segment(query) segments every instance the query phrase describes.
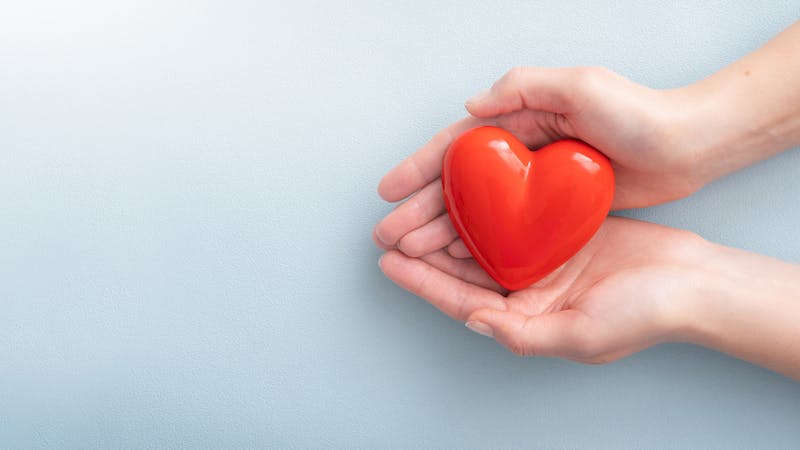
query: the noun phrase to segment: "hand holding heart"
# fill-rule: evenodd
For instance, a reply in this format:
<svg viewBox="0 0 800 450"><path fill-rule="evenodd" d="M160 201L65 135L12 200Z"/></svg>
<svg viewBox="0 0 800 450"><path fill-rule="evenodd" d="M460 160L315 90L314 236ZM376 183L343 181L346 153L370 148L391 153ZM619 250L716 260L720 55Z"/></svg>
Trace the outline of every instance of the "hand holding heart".
<svg viewBox="0 0 800 450"><path fill-rule="evenodd" d="M800 380L800 266L707 242L694 234L638 221L604 216L608 208L644 207L687 196L711 181L800 144L800 65L788 64L800 41L800 23L796 23L759 49L705 79L679 89L655 90L643 87L601 68L550 69L520 68L510 71L489 90L466 103L471 116L448 127L381 179L379 194L388 201L406 200L376 225L372 238L387 252L380 260L381 269L391 279L477 332L488 335L518 354L558 356L591 363L608 362L662 341L685 341L717 349Z"/></svg>
<svg viewBox="0 0 800 450"><path fill-rule="evenodd" d="M461 321L471 319L473 326L482 326L517 353L552 354L587 360L620 357L670 334L670 323L650 326L664 306L657 303L664 295L652 295L653 302L640 302L642 296L659 287L657 274L678 263L658 245L644 251L636 246L672 238L681 249L700 241L693 235L652 225L621 219L608 219L591 242L556 272L530 287L510 286L520 290L510 293L490 277L469 254L446 213L442 191L441 170L445 152L457 136L480 125L494 125L507 130L529 148L538 149L559 139L578 138L603 152L612 162L616 184L612 207L619 208L650 205L690 194L699 187L692 165L693 159L670 146L676 131L673 119L680 109L676 100L662 92L648 89L602 69L530 69L513 69L485 93L466 104L471 116L446 128L414 154L390 171L379 184L379 192L385 200L397 201L410 196L376 226L373 238L387 253L380 264L388 277ZM639 331L626 330L625 337L617 335L626 314L641 314Z"/></svg>
<svg viewBox="0 0 800 450"><path fill-rule="evenodd" d="M611 160L615 176L615 193L611 209L648 206L686 196L700 188L704 181L695 167L696 156L683 150L687 147L675 141L687 135L681 128L687 121L677 119L686 113L679 95L643 87L604 69L590 68L521 68L510 71L486 93L467 103L467 108L472 115L447 127L411 156L391 170L380 182L378 191L385 200L394 202L410 197L375 227L376 242L385 249L397 248L409 256L418 257L449 246L451 255L458 257L469 256L445 213L439 177L445 152L454 139L469 129L484 125L493 125L507 130L529 148L537 149L560 139L575 138L583 141L604 153Z"/></svg>
<svg viewBox="0 0 800 450"><path fill-rule="evenodd" d="M455 259L442 250L419 258L411 258L398 251L388 251L379 262L383 272L400 286L425 299L451 317L466 323L474 330L492 337L518 355L556 356L589 363L603 363L620 358L660 342L684 339L681 334L693 297L691 286L697 284L705 262L709 244L694 234L657 225L628 219L611 217L607 219L592 240L564 265L532 286L509 293L495 284L473 259Z"/></svg>

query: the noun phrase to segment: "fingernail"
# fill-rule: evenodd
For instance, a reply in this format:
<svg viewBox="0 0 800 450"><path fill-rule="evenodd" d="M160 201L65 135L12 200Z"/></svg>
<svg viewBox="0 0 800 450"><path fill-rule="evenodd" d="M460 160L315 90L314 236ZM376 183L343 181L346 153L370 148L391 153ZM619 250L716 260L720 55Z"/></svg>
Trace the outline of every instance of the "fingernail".
<svg viewBox="0 0 800 450"><path fill-rule="evenodd" d="M388 247L389 245L381 235L381 234L378 227L376 227L375 230L375 235L376 237L383 245Z"/></svg>
<svg viewBox="0 0 800 450"><path fill-rule="evenodd" d="M383 260L385 256L385 253L379 257L378 261L378 265L381 270L383 270Z"/></svg>
<svg viewBox="0 0 800 450"><path fill-rule="evenodd" d="M471 98L465 103L470 104L474 104L478 103L482 101L488 97L490 92L489 90L484 90Z"/></svg>
<svg viewBox="0 0 800 450"><path fill-rule="evenodd" d="M491 328L486 324L482 322L478 321L469 321L464 325L472 331L485 336L492 338L493 336L493 332Z"/></svg>

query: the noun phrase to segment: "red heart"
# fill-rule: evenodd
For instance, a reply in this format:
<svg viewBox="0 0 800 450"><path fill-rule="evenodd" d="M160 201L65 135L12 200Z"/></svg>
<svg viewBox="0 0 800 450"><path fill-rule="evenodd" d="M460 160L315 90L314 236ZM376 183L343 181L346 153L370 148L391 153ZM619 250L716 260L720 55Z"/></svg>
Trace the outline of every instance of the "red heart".
<svg viewBox="0 0 800 450"><path fill-rule="evenodd" d="M472 255L489 275L505 288L515 290L529 286L558 268L583 247L597 231L608 214L614 191L614 174L608 159L589 145L577 140L563 140L552 143L536 151L531 151L510 133L500 128L485 126L470 130L453 141L444 158L442 176L445 204L452 223Z"/></svg>

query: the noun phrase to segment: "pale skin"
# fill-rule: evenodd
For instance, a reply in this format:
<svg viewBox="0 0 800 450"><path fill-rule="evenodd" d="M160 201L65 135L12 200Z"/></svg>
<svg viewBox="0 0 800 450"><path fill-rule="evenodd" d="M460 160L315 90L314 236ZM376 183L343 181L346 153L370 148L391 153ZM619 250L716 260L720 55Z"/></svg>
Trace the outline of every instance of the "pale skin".
<svg viewBox="0 0 800 450"><path fill-rule="evenodd" d="M629 219L609 217L588 245L554 273L526 289L508 293L483 272L460 241L444 210L439 178L443 154L453 137L480 124L493 124L508 129L533 149L567 136L581 139L601 150L611 159L617 181L613 208L645 207L688 196L713 180L800 144L800 21L757 50L706 79L679 89L653 90L601 68L515 68L486 90L466 103L469 116L447 128L384 176L378 192L387 202L405 201L378 223L372 237L385 252L379 263L386 276L477 332L492 337L516 354L561 357L588 363L606 363L662 342L692 342L738 357L800 380L800 266L711 243L692 233Z"/></svg>

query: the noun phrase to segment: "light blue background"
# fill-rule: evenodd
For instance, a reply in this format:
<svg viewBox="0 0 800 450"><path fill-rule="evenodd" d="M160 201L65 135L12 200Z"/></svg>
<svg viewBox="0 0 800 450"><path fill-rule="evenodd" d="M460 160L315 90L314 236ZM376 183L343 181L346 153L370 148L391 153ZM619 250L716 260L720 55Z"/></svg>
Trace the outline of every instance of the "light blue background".
<svg viewBox="0 0 800 450"><path fill-rule="evenodd" d="M662 345L608 366L591 367L553 359L519 359L393 285L377 269L378 250L370 242L371 227L392 207L379 201L374 189L382 174L448 123L463 116L462 102L514 65L605 65L643 84L674 88L705 76L755 48L797 19L800 1L519 2L448 2L434 6L416 2L325 2L1 0L0 15L0 447L46 447L501 448L713 448L800 447L800 384L757 367L692 345ZM789 152L707 187L692 198L629 215L698 232L709 239L800 263L797 198L800 187L800 153Z"/></svg>

